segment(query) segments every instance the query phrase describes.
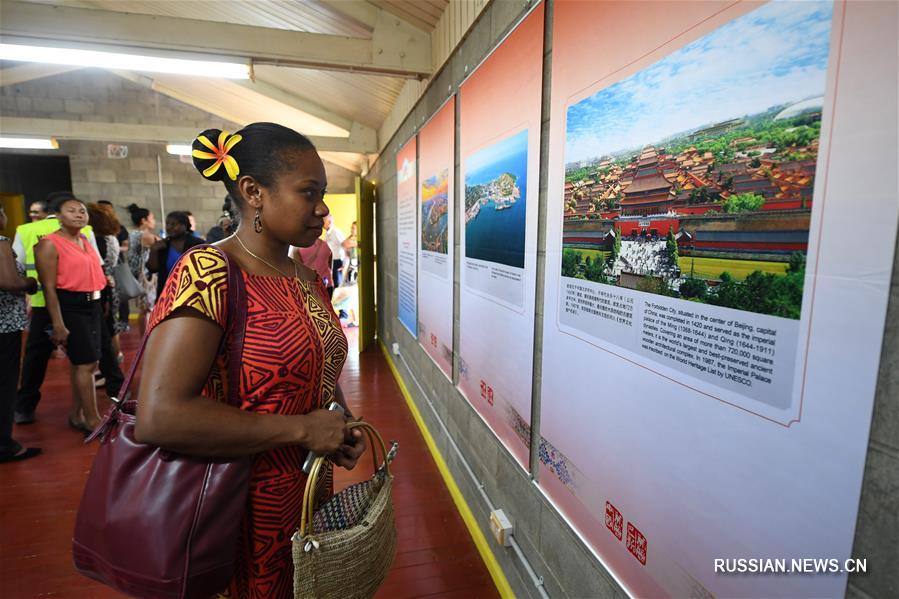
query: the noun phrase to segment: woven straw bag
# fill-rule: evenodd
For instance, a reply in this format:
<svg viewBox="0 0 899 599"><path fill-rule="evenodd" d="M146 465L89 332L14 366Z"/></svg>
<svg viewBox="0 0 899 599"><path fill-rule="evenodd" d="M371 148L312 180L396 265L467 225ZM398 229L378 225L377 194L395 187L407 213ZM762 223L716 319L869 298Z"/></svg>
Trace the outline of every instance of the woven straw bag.
<svg viewBox="0 0 899 599"><path fill-rule="evenodd" d="M294 568L294 594L296 599L368 598L373 596L385 578L392 564L396 550L397 535L391 498L392 482L390 463L396 450L395 442L389 454L381 437L373 427L364 422L349 423L347 428L358 428L366 433L372 453L374 475L367 481L351 485L322 504L314 511L317 480L323 473L324 456L317 458L310 471L304 494L300 527L291 539ZM378 448L384 461L378 466Z"/></svg>

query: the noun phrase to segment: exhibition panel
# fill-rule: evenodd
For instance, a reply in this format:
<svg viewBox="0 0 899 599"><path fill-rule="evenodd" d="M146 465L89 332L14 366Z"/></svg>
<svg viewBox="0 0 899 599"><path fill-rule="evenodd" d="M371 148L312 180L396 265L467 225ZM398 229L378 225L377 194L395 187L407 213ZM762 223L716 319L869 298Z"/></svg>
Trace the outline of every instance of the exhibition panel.
<svg viewBox="0 0 899 599"><path fill-rule="evenodd" d="M890 9L887 4L815 1L755 3L705 2L654 3L650 20L641 3L558 1L554 4L539 485L623 586L636 596L832 596L844 593L866 451L896 237L896 154L888 131L895 132L895 40L890 41ZM733 576L715 561L770 557L768 575ZM836 558L841 569L811 573L791 560L805 557Z"/></svg>
<svg viewBox="0 0 899 599"><path fill-rule="evenodd" d="M417 222L417 147L416 138L412 137L397 153L396 160L397 186L397 256L398 278L398 317L400 321L412 335L416 336L417 308Z"/></svg>
<svg viewBox="0 0 899 599"><path fill-rule="evenodd" d="M453 225L455 216L454 205L455 192L454 177L455 151L455 95L419 131L420 212L420 242L418 260L418 336L420 344L450 380L453 375L453 325L454 311L453 300L454 274L453 254L454 242Z"/></svg>
<svg viewBox="0 0 899 599"><path fill-rule="evenodd" d="M544 4L538 5L463 83L459 92L460 112L460 156L464 203L464 225L461 231L459 366L458 388L523 467L527 467L529 450L536 271L536 237L540 139Z"/></svg>

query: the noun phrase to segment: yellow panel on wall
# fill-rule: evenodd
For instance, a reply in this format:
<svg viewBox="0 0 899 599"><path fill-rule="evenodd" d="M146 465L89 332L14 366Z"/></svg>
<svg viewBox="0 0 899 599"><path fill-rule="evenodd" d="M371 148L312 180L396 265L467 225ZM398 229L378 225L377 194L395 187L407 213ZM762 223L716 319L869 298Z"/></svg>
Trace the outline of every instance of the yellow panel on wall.
<svg viewBox="0 0 899 599"><path fill-rule="evenodd" d="M0 233L12 239L14 236L16 227L26 222L27 217L24 207L24 197L22 194L10 193L0 193L0 201L7 216L8 221L6 229L0 229Z"/></svg>
<svg viewBox="0 0 899 599"><path fill-rule="evenodd" d="M334 219L334 224L342 231L345 236L349 235L352 222L357 221L357 207L355 194L326 194L325 201Z"/></svg>

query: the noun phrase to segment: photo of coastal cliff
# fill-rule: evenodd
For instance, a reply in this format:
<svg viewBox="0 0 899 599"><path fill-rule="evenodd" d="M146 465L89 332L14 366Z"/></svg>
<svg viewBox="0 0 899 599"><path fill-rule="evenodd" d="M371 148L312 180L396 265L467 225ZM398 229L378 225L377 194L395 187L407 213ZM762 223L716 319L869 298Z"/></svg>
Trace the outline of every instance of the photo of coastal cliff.
<svg viewBox="0 0 899 599"><path fill-rule="evenodd" d="M527 166L528 131L523 130L465 158L465 254L467 258L482 260L519 268L524 268L524 257L526 222Z"/></svg>
<svg viewBox="0 0 899 599"><path fill-rule="evenodd" d="M443 171L424 180L421 186L421 250L444 254L448 254L448 187L449 169L444 169Z"/></svg>
<svg viewBox="0 0 899 599"><path fill-rule="evenodd" d="M830 2L771 2L724 25L635 74L569 106L566 127L562 276L790 319L800 319L819 151L833 7Z"/></svg>

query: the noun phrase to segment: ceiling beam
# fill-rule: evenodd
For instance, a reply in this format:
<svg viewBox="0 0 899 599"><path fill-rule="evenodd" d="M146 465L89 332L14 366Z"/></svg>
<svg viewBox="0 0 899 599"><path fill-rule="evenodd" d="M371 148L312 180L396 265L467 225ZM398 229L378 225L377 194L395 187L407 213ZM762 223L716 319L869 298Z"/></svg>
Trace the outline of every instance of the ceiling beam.
<svg viewBox="0 0 899 599"><path fill-rule="evenodd" d="M128 71L110 70L112 73L157 92L229 121L242 125L247 124L247 119L238 115L227 112L212 98L200 97L161 83L153 78ZM334 137L316 136L309 139L328 140L320 146L320 142L312 142L320 149L327 149L335 151L366 153L377 152L377 132L373 129L331 113L330 117L342 120L334 125L346 128L349 137ZM258 82L246 87L258 93L262 93L274 100L301 111L307 112L325 120L323 116L305 110L310 106L315 106L318 111L325 111L325 109L262 82ZM239 85L245 82L226 81L223 85Z"/></svg>
<svg viewBox="0 0 899 599"><path fill-rule="evenodd" d="M326 121L349 132L354 123L352 120L336 113L310 100L297 96L268 83L258 79L254 81L242 80L234 80L229 82L254 92L263 95L276 101Z"/></svg>
<svg viewBox="0 0 899 599"><path fill-rule="evenodd" d="M116 123L16 117L0 116L0 131L7 135L30 136L48 136L63 140L67 139L110 142L157 143L162 144L177 143L182 144L191 142L199 132L194 128L163 125L147 124ZM311 136L310 139L321 152L357 153L349 139Z"/></svg>
<svg viewBox="0 0 899 599"><path fill-rule="evenodd" d="M15 85L42 78L61 74L81 69L81 67L65 65L49 65L34 63L27 63L0 70L0 86Z"/></svg>
<svg viewBox="0 0 899 599"><path fill-rule="evenodd" d="M370 29L374 29L380 9L365 0L318 0L318 2L339 13L356 21L362 25Z"/></svg>
<svg viewBox="0 0 899 599"><path fill-rule="evenodd" d="M338 70L422 79L431 75L430 37L397 19L391 27L369 40L342 36L284 30L190 19L147 15L6 0L0 4L0 35L24 38L22 42L38 43L65 46L64 42L211 54L226 57L237 57L261 64ZM397 34L400 39L389 39L389 33ZM404 31L405 27L415 31L414 35Z"/></svg>

